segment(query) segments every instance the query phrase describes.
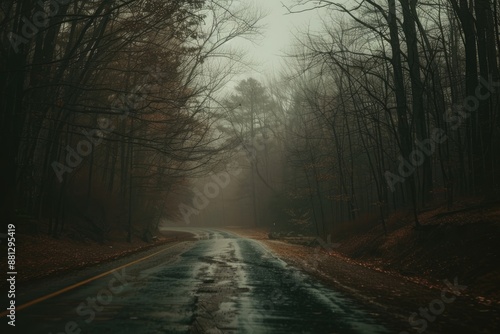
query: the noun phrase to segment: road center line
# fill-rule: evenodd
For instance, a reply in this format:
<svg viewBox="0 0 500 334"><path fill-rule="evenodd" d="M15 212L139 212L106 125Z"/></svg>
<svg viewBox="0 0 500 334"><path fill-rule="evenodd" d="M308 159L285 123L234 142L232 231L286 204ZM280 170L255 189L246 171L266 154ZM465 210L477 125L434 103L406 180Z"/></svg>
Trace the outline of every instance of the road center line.
<svg viewBox="0 0 500 334"><path fill-rule="evenodd" d="M114 272L145 260L165 251L169 249L178 244L178 241L174 244L162 250L149 255L121 266L109 271L100 274L77 283L62 289L31 301L17 307L16 308L16 312L54 297L69 291L93 281L106 276ZM5 311L0 314L2 318L8 314L8 311Z"/></svg>

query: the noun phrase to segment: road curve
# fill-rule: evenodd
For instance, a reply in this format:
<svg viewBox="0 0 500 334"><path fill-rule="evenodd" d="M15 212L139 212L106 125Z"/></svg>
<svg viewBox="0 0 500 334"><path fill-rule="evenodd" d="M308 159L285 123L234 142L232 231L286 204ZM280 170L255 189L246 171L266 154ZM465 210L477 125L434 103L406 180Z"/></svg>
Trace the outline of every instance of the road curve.
<svg viewBox="0 0 500 334"><path fill-rule="evenodd" d="M135 260L133 264L117 265L120 269L37 303L17 313L17 327L24 333L75 333L132 333L136 334L169 333L390 333L385 327L379 324L347 297L326 287L309 276L286 264L257 241L239 237L224 230L192 228L182 228L196 235L198 240L181 242L167 247L160 252L143 260ZM23 297L26 301L37 298L41 288L47 293L52 292L49 288L35 287L32 294L28 291Z"/></svg>

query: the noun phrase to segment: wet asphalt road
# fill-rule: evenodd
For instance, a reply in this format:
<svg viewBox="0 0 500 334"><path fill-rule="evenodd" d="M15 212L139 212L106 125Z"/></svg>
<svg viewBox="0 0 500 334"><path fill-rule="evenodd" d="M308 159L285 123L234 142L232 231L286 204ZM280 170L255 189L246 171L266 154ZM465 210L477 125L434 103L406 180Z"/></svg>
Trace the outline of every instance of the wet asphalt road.
<svg viewBox="0 0 500 334"><path fill-rule="evenodd" d="M165 246L155 255L64 293L17 312L16 333L98 333L143 334L164 333L390 333L384 327L357 306L351 299L326 287L314 279L287 265L257 241L238 237L225 231L192 228L191 232L197 235L197 241L187 241ZM83 272L67 279L44 282L38 286L27 287L19 298L21 304L65 287L97 273ZM122 260L108 265L113 269L127 263Z"/></svg>

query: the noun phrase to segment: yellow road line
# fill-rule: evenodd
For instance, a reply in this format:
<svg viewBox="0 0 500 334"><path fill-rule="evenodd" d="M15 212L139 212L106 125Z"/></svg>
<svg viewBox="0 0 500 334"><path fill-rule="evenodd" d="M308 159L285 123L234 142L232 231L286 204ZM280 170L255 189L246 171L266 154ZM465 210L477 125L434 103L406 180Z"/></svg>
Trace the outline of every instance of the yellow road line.
<svg viewBox="0 0 500 334"><path fill-rule="evenodd" d="M116 271L132 265L138 263L156 255L165 251L166 250L171 248L177 244L176 242L175 244L162 250L149 255L140 259L131 262L109 271L102 273L98 275L77 283L52 293L36 299L17 307L16 308L16 312L46 300L64 293L71 290L103 277L108 275ZM3 317L9 314L9 311L5 311L0 314L0 317Z"/></svg>

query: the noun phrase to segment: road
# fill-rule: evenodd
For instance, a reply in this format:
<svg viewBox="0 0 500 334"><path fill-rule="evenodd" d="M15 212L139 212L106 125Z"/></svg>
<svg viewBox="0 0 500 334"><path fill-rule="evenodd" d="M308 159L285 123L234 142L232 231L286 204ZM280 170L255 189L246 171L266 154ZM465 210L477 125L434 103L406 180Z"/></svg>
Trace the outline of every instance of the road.
<svg viewBox="0 0 500 334"><path fill-rule="evenodd" d="M16 329L23 333L95 333L146 334L159 333L390 333L348 297L330 289L282 261L257 241L239 237L223 230L191 228L190 232L196 235L196 241L185 241L164 246L151 252L76 273L69 277L54 279L24 289L18 300L18 305L34 301L33 305L18 311L16 315ZM60 290L69 286L68 292Z"/></svg>

